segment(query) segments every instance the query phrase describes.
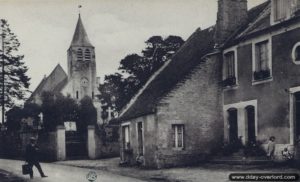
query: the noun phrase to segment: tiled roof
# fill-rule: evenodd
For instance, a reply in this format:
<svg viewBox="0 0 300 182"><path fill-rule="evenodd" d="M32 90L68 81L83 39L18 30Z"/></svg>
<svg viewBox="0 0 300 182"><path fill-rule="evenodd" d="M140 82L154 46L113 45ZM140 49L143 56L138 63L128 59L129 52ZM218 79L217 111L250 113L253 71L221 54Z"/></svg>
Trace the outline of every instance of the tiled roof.
<svg viewBox="0 0 300 182"><path fill-rule="evenodd" d="M121 114L119 120L124 120L137 117L144 115L153 113L157 105L161 98L165 96L169 91L187 75L191 72L192 69L196 67L202 60L201 58L212 51L214 47L214 35L215 29L216 28L212 27L204 30L199 29L194 32L173 57L173 58L164 64L162 68L155 73L146 84L140 91L125 108Z"/></svg>

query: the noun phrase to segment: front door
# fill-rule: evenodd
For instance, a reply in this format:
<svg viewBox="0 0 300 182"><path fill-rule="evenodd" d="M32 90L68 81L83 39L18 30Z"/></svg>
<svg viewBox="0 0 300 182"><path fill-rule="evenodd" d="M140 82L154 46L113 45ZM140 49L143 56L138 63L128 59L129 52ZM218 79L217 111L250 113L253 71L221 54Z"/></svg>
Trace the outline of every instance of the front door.
<svg viewBox="0 0 300 182"><path fill-rule="evenodd" d="M229 143L233 143L231 144L237 143L238 139L238 128L237 113L237 109L233 108L226 111L228 112L228 116L229 132Z"/></svg>
<svg viewBox="0 0 300 182"><path fill-rule="evenodd" d="M248 136L248 143L252 144L256 143L256 139L255 124L255 110L254 106L247 106L246 109L246 116L248 128L247 130Z"/></svg>

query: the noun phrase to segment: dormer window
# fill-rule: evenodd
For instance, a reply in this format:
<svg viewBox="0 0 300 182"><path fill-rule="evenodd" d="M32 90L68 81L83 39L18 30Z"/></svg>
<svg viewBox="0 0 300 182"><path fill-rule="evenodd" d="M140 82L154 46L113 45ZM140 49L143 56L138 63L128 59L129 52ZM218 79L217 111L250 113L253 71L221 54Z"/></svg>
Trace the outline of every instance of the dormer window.
<svg viewBox="0 0 300 182"><path fill-rule="evenodd" d="M273 0L273 5L272 3L273 9L272 7L273 11L272 10L273 15L272 17L273 19L273 23L277 23L288 19L294 16L295 12L300 9L300 0Z"/></svg>
<svg viewBox="0 0 300 182"><path fill-rule="evenodd" d="M87 61L91 60L91 53L89 49L86 49L85 52L85 60Z"/></svg>
<svg viewBox="0 0 300 182"><path fill-rule="evenodd" d="M77 59L78 61L82 61L83 59L83 53L82 49L79 48L77 51Z"/></svg>

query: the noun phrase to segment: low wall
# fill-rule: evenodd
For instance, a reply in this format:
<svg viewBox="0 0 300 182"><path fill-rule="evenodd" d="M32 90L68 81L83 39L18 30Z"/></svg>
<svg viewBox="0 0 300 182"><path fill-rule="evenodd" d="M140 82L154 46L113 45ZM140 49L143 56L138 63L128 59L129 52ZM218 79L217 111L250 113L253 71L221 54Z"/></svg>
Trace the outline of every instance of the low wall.
<svg viewBox="0 0 300 182"><path fill-rule="evenodd" d="M31 131L23 132L16 132L8 133L7 131L4 131L0 132L0 157L5 158L15 159L19 159L23 160L25 156L26 145L30 143L30 138L33 137L37 138L37 144L39 148L40 155L39 157L41 161L55 161L57 158L56 154L57 146L56 140L57 142L56 132L48 132L50 133L44 132Z"/></svg>
<svg viewBox="0 0 300 182"><path fill-rule="evenodd" d="M107 135L107 134L104 129L99 131L93 126L89 126L88 129L88 142L89 158L92 159L101 158L118 157L120 154L120 147L119 143L118 138L115 138L111 139L111 137ZM118 130L118 128L108 129L106 127L106 131L111 130Z"/></svg>

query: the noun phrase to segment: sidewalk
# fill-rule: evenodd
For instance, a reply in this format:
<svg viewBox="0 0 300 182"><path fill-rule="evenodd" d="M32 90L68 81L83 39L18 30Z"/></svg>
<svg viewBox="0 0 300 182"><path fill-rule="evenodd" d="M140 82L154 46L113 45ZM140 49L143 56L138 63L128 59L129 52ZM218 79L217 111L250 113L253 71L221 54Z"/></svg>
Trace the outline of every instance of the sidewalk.
<svg viewBox="0 0 300 182"><path fill-rule="evenodd" d="M195 167L175 168L170 169L154 170L141 169L136 167L119 167L119 158L114 158L110 159L90 160L86 160L64 161L56 162L57 164L73 166L96 169L107 171L119 175L132 177L148 181L170 181L175 182L179 181L186 182L197 182L201 181L214 182L224 182L229 181L228 177L230 173L241 173L245 172L256 173L270 173L274 172L283 173L300 173L299 169L288 168L283 166L281 167L268 167L257 165L249 165L245 166L237 165L207 164Z"/></svg>

